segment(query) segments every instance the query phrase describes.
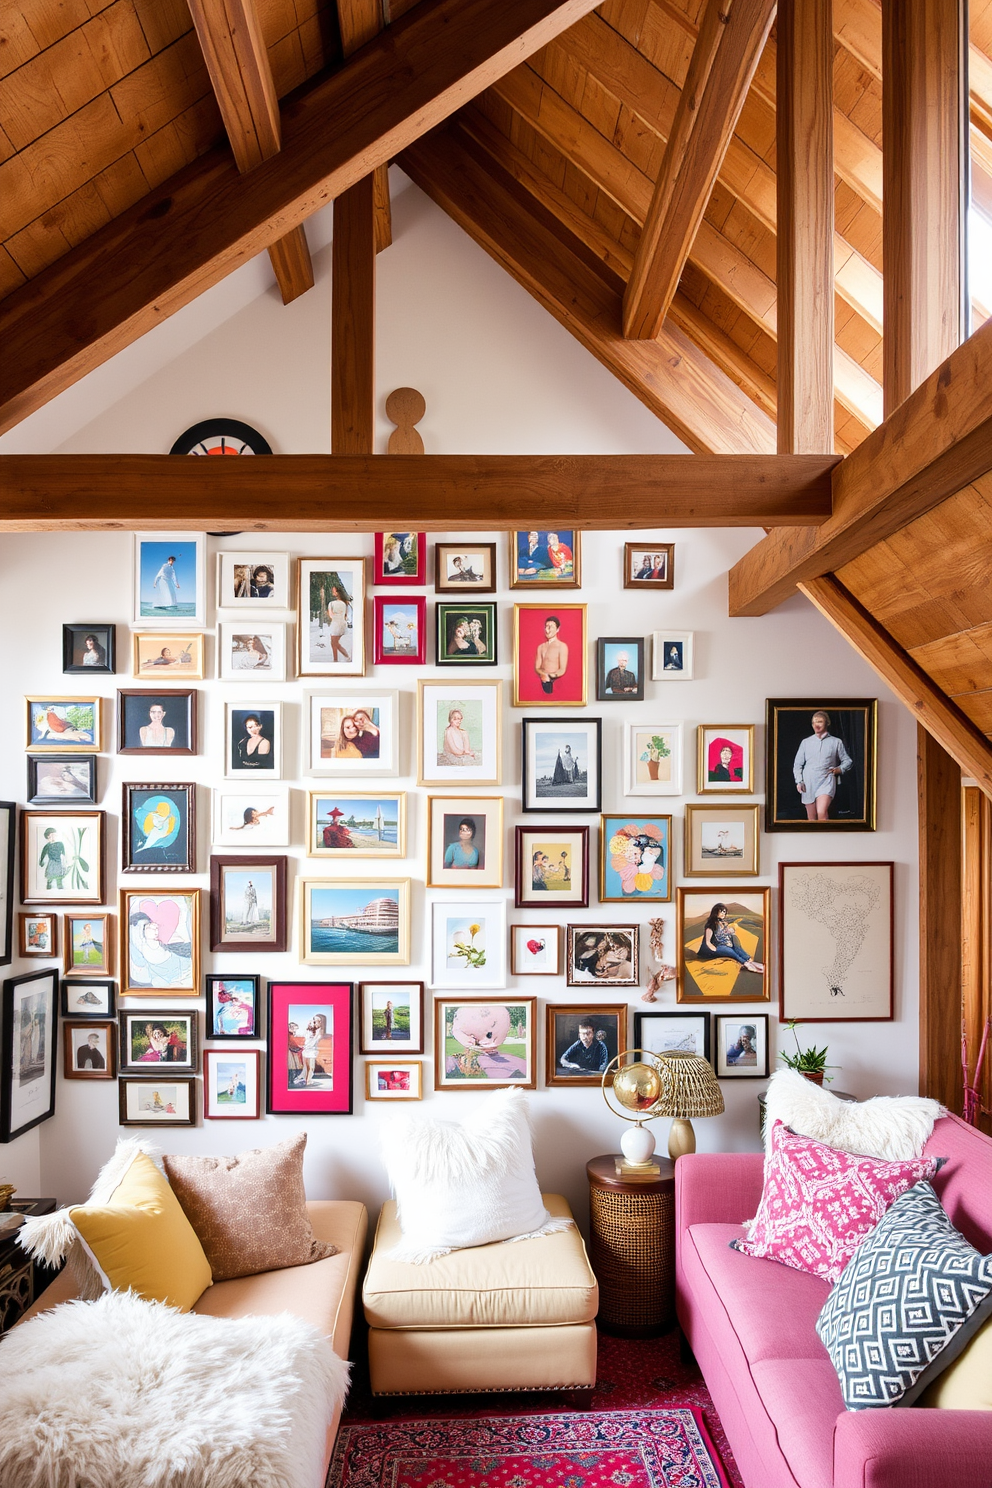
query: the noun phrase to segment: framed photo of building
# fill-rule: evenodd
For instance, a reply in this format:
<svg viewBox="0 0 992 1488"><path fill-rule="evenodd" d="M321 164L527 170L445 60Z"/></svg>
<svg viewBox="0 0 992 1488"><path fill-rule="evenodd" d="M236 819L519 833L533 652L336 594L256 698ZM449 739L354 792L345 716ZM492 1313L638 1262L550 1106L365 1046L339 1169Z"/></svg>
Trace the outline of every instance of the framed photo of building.
<svg viewBox="0 0 992 1488"><path fill-rule="evenodd" d="M235 1042L261 1037L260 977L256 974L208 974L205 978L206 1012L206 1035L210 1040Z"/></svg>
<svg viewBox="0 0 992 1488"><path fill-rule="evenodd" d="M126 873L143 872L166 873L196 872L195 830L195 786L192 782L176 785L141 785L128 782L124 784L121 823L121 871Z"/></svg>
<svg viewBox="0 0 992 1488"><path fill-rule="evenodd" d="M769 699L767 705L767 767L765 831L873 831L876 824L877 730L877 699Z"/></svg>
<svg viewBox="0 0 992 1488"><path fill-rule="evenodd" d="M55 1113L56 1035L58 1019L58 973L53 967L4 980L0 1010L0 1143L11 1142Z"/></svg>
<svg viewBox="0 0 992 1488"><path fill-rule="evenodd" d="M624 544L624 560L623 585L625 589L674 589L674 543L645 543L629 542Z"/></svg>
<svg viewBox="0 0 992 1488"><path fill-rule="evenodd" d="M230 551L217 554L217 605L219 609L255 610L259 612L269 612L291 608L291 568L289 552L249 551L234 552Z"/></svg>
<svg viewBox="0 0 992 1488"><path fill-rule="evenodd" d="M761 1002L770 1000L769 936L771 888L742 889L739 885L709 886L681 887L677 889L677 1001L681 1003L746 1001Z"/></svg>
<svg viewBox="0 0 992 1488"><path fill-rule="evenodd" d="M757 804L704 804L688 803L685 809L685 872L687 876L743 877L757 876L759 872L759 808Z"/></svg>
<svg viewBox="0 0 992 1488"><path fill-rule="evenodd" d="M367 792L336 791L329 790L308 792L307 856L321 858L401 858L406 856L406 793L393 791Z"/></svg>
<svg viewBox="0 0 992 1488"><path fill-rule="evenodd" d="M205 583L206 539L202 533L134 533L134 604L133 619L136 625L149 625L155 628L175 630L205 626Z"/></svg>
<svg viewBox="0 0 992 1488"><path fill-rule="evenodd" d="M365 1096L367 1100L385 1101L410 1100L416 1101L423 1099L423 1062L419 1060L377 1059L365 1062Z"/></svg>
<svg viewBox="0 0 992 1488"><path fill-rule="evenodd" d="M50 958L58 954L58 933L59 917L57 913L45 911L21 912L18 916L18 933L17 954L22 957L39 957ZM7 961L12 958L8 954Z"/></svg>
<svg viewBox="0 0 992 1488"><path fill-rule="evenodd" d="M561 970L563 939L563 928L558 924L528 925L517 924L510 927L511 965L511 975L558 976Z"/></svg>
<svg viewBox="0 0 992 1488"><path fill-rule="evenodd" d="M424 983L419 981L364 981L359 984L360 1010L360 1053L368 1054L422 1053L424 1046Z"/></svg>
<svg viewBox="0 0 992 1488"><path fill-rule="evenodd" d="M301 961L321 965L408 965L410 960L410 879L377 878L367 879L302 880L299 886L301 909Z"/></svg>
<svg viewBox="0 0 992 1488"><path fill-rule="evenodd" d="M682 723L631 723L624 723L624 795L631 796L677 795L682 794Z"/></svg>
<svg viewBox="0 0 992 1488"><path fill-rule="evenodd" d="M195 888L167 892L128 888L120 890L121 954L121 995L169 995L195 997L200 995L200 890Z"/></svg>
<svg viewBox="0 0 992 1488"><path fill-rule="evenodd" d="M97 785L97 761L95 756L27 756L27 804L33 806L69 806L96 805L98 800Z"/></svg>
<svg viewBox="0 0 992 1488"><path fill-rule="evenodd" d="M707 1060L711 1060L711 1015L705 1010L682 1012L666 1009L637 1010L634 1014L633 1048L659 1055L675 1051L694 1054Z"/></svg>
<svg viewBox="0 0 992 1488"><path fill-rule="evenodd" d="M365 559L353 557L298 559L298 674L302 677L361 676L365 671Z"/></svg>
<svg viewBox="0 0 992 1488"><path fill-rule="evenodd" d="M65 978L110 975L113 963L113 917L107 913L86 914L69 911L64 915L63 930L63 965Z"/></svg>
<svg viewBox="0 0 992 1488"><path fill-rule="evenodd" d="M821 1022L888 1021L894 1017L893 923L893 862L785 863L779 865L779 907L780 1015L782 1022L796 1020Z"/></svg>
<svg viewBox="0 0 992 1488"><path fill-rule="evenodd" d="M202 680L205 675L205 638L203 633L191 631L178 633L140 632L132 632L133 662L134 678L161 683L175 679Z"/></svg>
<svg viewBox="0 0 992 1488"><path fill-rule="evenodd" d="M101 811L25 810L21 812L21 901L26 904L102 904L104 898L105 813Z"/></svg>
<svg viewBox="0 0 992 1488"><path fill-rule="evenodd" d="M213 844L219 846L272 848L289 846L290 840L290 793L288 787L272 784L262 776L253 781L225 783L213 788Z"/></svg>
<svg viewBox="0 0 992 1488"><path fill-rule="evenodd" d="M289 933L287 906L287 858L274 854L257 856L237 855L224 856L212 855L210 861L210 942L212 950L252 953L285 951L288 947Z"/></svg>
<svg viewBox="0 0 992 1488"><path fill-rule="evenodd" d="M165 1065L169 1074L194 1074L198 1068L197 1012L165 1008L143 1009L139 1011L123 1010L119 1013L120 1047L120 1069L122 1074L159 1074Z"/></svg>
<svg viewBox="0 0 992 1488"><path fill-rule="evenodd" d="M248 706L226 702L225 707L225 745L226 773L228 777L269 781L280 779L283 769L282 703L276 703Z"/></svg>
<svg viewBox="0 0 992 1488"><path fill-rule="evenodd" d="M754 761L754 726L745 724L700 725L697 730L697 793L702 794L749 795L755 792Z"/></svg>
<svg viewBox="0 0 992 1488"><path fill-rule="evenodd" d="M602 803L602 720L598 718L574 718L554 719L546 717L521 719L522 741L522 811L527 812L556 813L600 812Z"/></svg>
<svg viewBox="0 0 992 1488"><path fill-rule="evenodd" d="M92 625L63 625L63 674L112 674L116 672L116 626L111 623Z"/></svg>
<svg viewBox="0 0 992 1488"><path fill-rule="evenodd" d="M716 1054L715 1067L718 1078L767 1078L769 1073L768 1015L742 1014L714 1014Z"/></svg>
<svg viewBox="0 0 992 1488"><path fill-rule="evenodd" d="M29 695L25 697L26 715L26 749L35 754L61 753L72 756L100 753L102 746L101 713L101 699L93 696L53 696Z"/></svg>
<svg viewBox="0 0 992 1488"><path fill-rule="evenodd" d="M256 623L249 624L246 620L220 623L218 627L218 674L224 680L235 682L286 681L287 626L283 623L261 619Z"/></svg>
<svg viewBox="0 0 992 1488"><path fill-rule="evenodd" d="M375 665L423 665L426 659L426 600L423 596L397 595L393 597L376 596L373 601L373 660Z"/></svg>
<svg viewBox="0 0 992 1488"><path fill-rule="evenodd" d="M118 1081L119 1099L119 1125L124 1126L159 1127L191 1127L196 1125L195 1079L191 1077L157 1076L153 1079L121 1075Z"/></svg>
<svg viewBox="0 0 992 1488"><path fill-rule="evenodd" d="M81 1021L63 1020L63 1078L78 1080L113 1080L116 1076L116 1025L111 1022Z"/></svg>
<svg viewBox="0 0 992 1488"><path fill-rule="evenodd" d="M439 666L487 666L496 664L498 659L497 608L494 602L479 601L468 603L463 600L456 602L438 602L435 606L435 663Z"/></svg>
<svg viewBox="0 0 992 1488"><path fill-rule="evenodd" d="M477 797L451 797L429 796L427 801L428 817L428 887L477 889L502 887L503 877L503 798L499 796Z"/></svg>
<svg viewBox="0 0 992 1488"><path fill-rule="evenodd" d="M118 690L117 753L127 755L194 755L197 751L196 718L197 691L193 689L157 690L127 688Z"/></svg>
<svg viewBox="0 0 992 1488"><path fill-rule="evenodd" d="M352 983L279 981L268 983L268 1061L266 1111L271 1114L319 1115L352 1114L353 1025L353 987Z"/></svg>
<svg viewBox="0 0 992 1488"><path fill-rule="evenodd" d="M515 830L515 906L545 909L587 907L589 900L589 826L517 826Z"/></svg>
<svg viewBox="0 0 992 1488"><path fill-rule="evenodd" d="M679 630L660 630L652 632L652 681L675 681L692 679L694 675L694 632Z"/></svg>
<svg viewBox="0 0 992 1488"><path fill-rule="evenodd" d="M261 1109L261 1051L257 1049L205 1050L203 1056L204 1120L231 1119L254 1120L259 1118Z"/></svg>
<svg viewBox="0 0 992 1488"><path fill-rule="evenodd" d="M513 685L513 706L567 707L585 707L587 698L586 639L586 606L582 604L552 602L547 604L519 604L514 606L513 621L514 646Z"/></svg>
<svg viewBox="0 0 992 1488"><path fill-rule="evenodd" d="M598 637L597 642L597 699L601 701L617 700L624 701L644 700L644 672L645 668L644 641L642 637Z"/></svg>
<svg viewBox="0 0 992 1488"><path fill-rule="evenodd" d="M372 571L372 585L377 586L411 584L418 585L426 582L426 564L427 550L426 533L404 531L400 532L376 532L374 536L374 557Z"/></svg>
<svg viewBox="0 0 992 1488"><path fill-rule="evenodd" d="M607 985L637 987L639 980L639 964L638 959L639 927L635 924L612 925L598 924L580 924L567 926L567 948L566 979L569 986Z"/></svg>
<svg viewBox="0 0 992 1488"><path fill-rule="evenodd" d="M501 998L435 997L435 1090L462 1090L504 1088L513 1085L531 1089L537 1085L535 1070L537 998L514 996Z"/></svg>
<svg viewBox="0 0 992 1488"><path fill-rule="evenodd" d="M599 1087L609 1063L627 1047L627 1008L624 1004L578 1005L548 1004L546 1008L546 1067L545 1082L548 1087Z"/></svg>
<svg viewBox="0 0 992 1488"><path fill-rule="evenodd" d="M510 588L579 588L581 583L580 560L580 533L574 530L561 528L555 531L546 530L514 531L510 532Z"/></svg>
<svg viewBox="0 0 992 1488"><path fill-rule="evenodd" d="M308 775L352 778L396 776L399 772L399 692L382 689L372 692L307 692L304 703L305 755Z"/></svg>
<svg viewBox="0 0 992 1488"><path fill-rule="evenodd" d="M506 900L460 900L437 900L431 905L432 921L432 985L437 989L464 989L471 992L484 992L505 987Z"/></svg>
<svg viewBox="0 0 992 1488"><path fill-rule="evenodd" d="M499 785L501 778L502 740L501 734L502 684L499 680L469 681L461 678L441 681L418 680L418 785L434 786Z"/></svg>
<svg viewBox="0 0 992 1488"><path fill-rule="evenodd" d="M600 902L634 902L639 900L665 902L671 900L671 846L672 816L635 816L632 812L602 816L600 830Z"/></svg>

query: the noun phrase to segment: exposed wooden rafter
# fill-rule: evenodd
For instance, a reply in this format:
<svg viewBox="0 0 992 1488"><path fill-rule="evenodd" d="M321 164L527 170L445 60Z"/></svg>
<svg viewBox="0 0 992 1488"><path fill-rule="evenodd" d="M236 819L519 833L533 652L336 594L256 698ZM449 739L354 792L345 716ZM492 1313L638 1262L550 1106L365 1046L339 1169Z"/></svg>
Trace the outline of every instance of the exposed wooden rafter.
<svg viewBox="0 0 992 1488"><path fill-rule="evenodd" d="M331 450L336 455L369 455L373 452L374 420L375 275L374 180L370 174L336 198L334 207L332 259L331 394Z"/></svg>
<svg viewBox="0 0 992 1488"><path fill-rule="evenodd" d="M384 0L335 0L343 54L346 59L378 35L385 23ZM373 203L376 253L382 251L392 243L390 202L387 164L377 166L374 172L374 188Z"/></svg>

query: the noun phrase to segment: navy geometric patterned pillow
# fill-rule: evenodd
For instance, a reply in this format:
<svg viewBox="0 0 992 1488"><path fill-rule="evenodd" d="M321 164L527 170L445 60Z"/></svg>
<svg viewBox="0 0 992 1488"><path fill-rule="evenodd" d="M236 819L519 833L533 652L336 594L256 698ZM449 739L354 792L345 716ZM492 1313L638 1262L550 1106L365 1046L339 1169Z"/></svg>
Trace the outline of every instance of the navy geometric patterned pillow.
<svg viewBox="0 0 992 1488"><path fill-rule="evenodd" d="M909 1404L951 1364L992 1312L992 1255L982 1257L951 1224L929 1182L921 1181L901 1195L857 1250L828 1297L817 1322L817 1331L837 1371L845 1404L851 1410Z"/></svg>

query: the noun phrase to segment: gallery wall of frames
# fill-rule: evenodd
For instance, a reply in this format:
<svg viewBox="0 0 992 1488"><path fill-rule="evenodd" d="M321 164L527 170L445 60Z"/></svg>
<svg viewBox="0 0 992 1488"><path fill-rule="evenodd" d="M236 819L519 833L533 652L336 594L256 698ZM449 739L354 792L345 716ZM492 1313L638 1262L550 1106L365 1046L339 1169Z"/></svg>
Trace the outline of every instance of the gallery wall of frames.
<svg viewBox="0 0 992 1488"><path fill-rule="evenodd" d="M332 1192L343 1165L374 1200L382 1183L369 1155L391 1104L432 1100L435 1114L459 1116L458 1095L517 1083L551 1119L541 1178L577 1195L585 1160L618 1144L598 1086L622 1049L691 1049L711 1060L724 1086L727 1115L698 1126L700 1148L756 1148L758 1095L794 1018L829 1045L839 1087L863 1096L915 1088L915 809L912 722L829 627L801 600L758 622L726 619L725 572L746 533L584 533L546 528L499 534L280 535L262 543L193 533L47 534L10 540L7 599L32 619L4 699L2 858L4 987L0 1028L0 1142L11 1144L42 1124L42 1168L63 1198L84 1190L118 1127L154 1129L167 1149L233 1151L277 1139L283 1126L307 1128L310 1190Z"/></svg>

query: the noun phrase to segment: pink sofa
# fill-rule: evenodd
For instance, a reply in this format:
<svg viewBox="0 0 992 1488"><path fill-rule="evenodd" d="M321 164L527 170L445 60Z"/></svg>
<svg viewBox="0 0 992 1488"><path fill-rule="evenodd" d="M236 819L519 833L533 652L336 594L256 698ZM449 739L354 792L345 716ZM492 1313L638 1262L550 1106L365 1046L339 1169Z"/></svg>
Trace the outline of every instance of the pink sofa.
<svg viewBox="0 0 992 1488"><path fill-rule="evenodd" d="M775 1262L747 1257L729 1248L728 1240L741 1234L741 1222L755 1215L763 1182L761 1154L698 1154L680 1158L676 1166L677 1308L679 1322L705 1378L747 1488L989 1488L992 1483L992 1412L935 1410L915 1407L846 1411L835 1372L816 1333L815 1322L830 1289L828 1283ZM992 1252L992 1141L953 1116L938 1121L925 1151L949 1158L933 1183L954 1225L983 1253Z"/></svg>

